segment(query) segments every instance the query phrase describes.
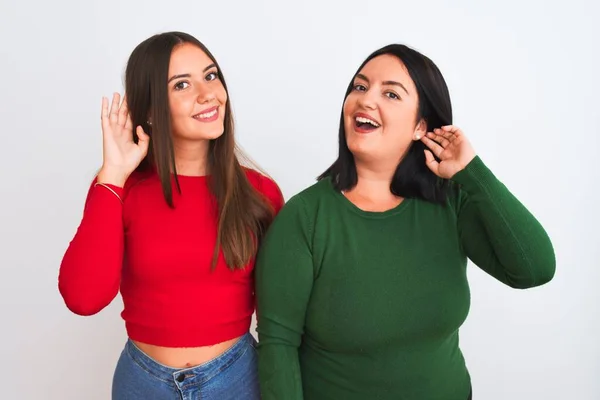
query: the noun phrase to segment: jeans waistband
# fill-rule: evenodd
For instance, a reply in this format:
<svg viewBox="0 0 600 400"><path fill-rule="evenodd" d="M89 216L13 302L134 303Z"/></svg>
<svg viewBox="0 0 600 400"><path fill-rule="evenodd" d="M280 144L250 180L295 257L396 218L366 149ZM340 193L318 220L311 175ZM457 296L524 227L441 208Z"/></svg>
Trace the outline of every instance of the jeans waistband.
<svg viewBox="0 0 600 400"><path fill-rule="evenodd" d="M200 365L188 368L181 369L169 367L159 363L147 355L142 351L128 338L125 349L129 357L137 364L148 373L156 378L165 382L173 383L174 381L180 384L184 382L187 384L200 384L211 379L232 364L246 352L250 347L254 347L255 340L250 333L246 333L236 343L223 353L217 357Z"/></svg>

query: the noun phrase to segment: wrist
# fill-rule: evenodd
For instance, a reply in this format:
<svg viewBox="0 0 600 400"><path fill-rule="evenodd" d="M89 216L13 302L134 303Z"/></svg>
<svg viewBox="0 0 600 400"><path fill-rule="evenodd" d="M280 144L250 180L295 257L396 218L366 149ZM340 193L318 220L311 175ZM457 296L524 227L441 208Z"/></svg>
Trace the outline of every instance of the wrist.
<svg viewBox="0 0 600 400"><path fill-rule="evenodd" d="M97 183L110 184L122 188L127 180L130 174L119 169L103 166L99 172L97 178Z"/></svg>

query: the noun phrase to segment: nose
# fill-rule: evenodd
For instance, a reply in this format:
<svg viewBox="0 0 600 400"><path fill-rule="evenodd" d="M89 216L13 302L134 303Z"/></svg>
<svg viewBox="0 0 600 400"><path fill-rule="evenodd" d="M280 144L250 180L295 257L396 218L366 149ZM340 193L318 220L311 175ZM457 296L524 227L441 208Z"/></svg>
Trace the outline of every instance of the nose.
<svg viewBox="0 0 600 400"><path fill-rule="evenodd" d="M362 93L360 97L359 95L358 102L359 106L360 106L366 109L370 109L372 110L377 108L377 103L376 92L373 87L371 89L367 91Z"/></svg>
<svg viewBox="0 0 600 400"><path fill-rule="evenodd" d="M216 96L214 92L211 89L207 88L200 88L197 97L197 103L201 104L210 102L210 101L214 100Z"/></svg>

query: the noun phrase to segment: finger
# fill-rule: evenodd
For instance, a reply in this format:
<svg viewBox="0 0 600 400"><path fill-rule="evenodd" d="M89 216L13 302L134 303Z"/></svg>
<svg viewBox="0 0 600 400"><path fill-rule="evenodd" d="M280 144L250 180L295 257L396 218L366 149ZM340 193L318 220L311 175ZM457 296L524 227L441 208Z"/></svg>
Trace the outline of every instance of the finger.
<svg viewBox="0 0 600 400"><path fill-rule="evenodd" d="M133 126L130 114L128 113L126 117L125 128L127 131L131 131Z"/></svg>
<svg viewBox="0 0 600 400"><path fill-rule="evenodd" d="M446 147L450 142L440 134L432 132L428 132L428 137L433 140L439 144L443 147Z"/></svg>
<svg viewBox="0 0 600 400"><path fill-rule="evenodd" d="M443 137L449 141L447 142L451 142L454 140L455 136L455 134L451 132L438 128L434 129L434 131L437 135L441 135Z"/></svg>
<svg viewBox="0 0 600 400"><path fill-rule="evenodd" d="M118 124L122 126L123 126L127 123L128 109L126 94L123 98L123 100L119 109L118 116Z"/></svg>
<svg viewBox="0 0 600 400"><path fill-rule="evenodd" d="M147 149L148 147L150 137L144 131L142 127L143 126L138 125L136 129L136 134L138 138L138 145L139 145L143 148Z"/></svg>
<svg viewBox="0 0 600 400"><path fill-rule="evenodd" d="M118 93L114 93L113 96L111 107L109 115L109 119L111 123L116 123L118 120L118 112L120 100L120 96Z"/></svg>
<svg viewBox="0 0 600 400"><path fill-rule="evenodd" d="M424 150L425 154L426 164L429 169L435 174L438 175L439 165L439 164L435 159L431 151L426 149Z"/></svg>
<svg viewBox="0 0 600 400"><path fill-rule="evenodd" d="M463 135L461 129L454 125L445 125L447 126L442 126L441 128L443 131L451 133L457 136Z"/></svg>
<svg viewBox="0 0 600 400"><path fill-rule="evenodd" d="M102 98L101 115L101 124L103 131L108 125L108 120L109 116L108 107L108 100L107 98L103 96Z"/></svg>
<svg viewBox="0 0 600 400"><path fill-rule="evenodd" d="M440 154L444 151L444 148L439 144L433 140L426 136L424 136L421 140L433 153L434 154L439 158ZM429 132L428 135L430 134Z"/></svg>

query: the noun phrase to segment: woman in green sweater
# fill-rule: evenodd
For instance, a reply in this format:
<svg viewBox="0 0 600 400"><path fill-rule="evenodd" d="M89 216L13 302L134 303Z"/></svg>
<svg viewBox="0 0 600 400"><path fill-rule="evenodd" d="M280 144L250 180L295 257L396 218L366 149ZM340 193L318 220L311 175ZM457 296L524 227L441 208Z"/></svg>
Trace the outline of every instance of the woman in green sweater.
<svg viewBox="0 0 600 400"><path fill-rule="evenodd" d="M258 255L256 277L258 309L259 369L262 400L465 400L472 397L470 377L459 344L459 329L467 317L471 299L466 274L467 258L496 279L513 288L529 288L549 282L555 273L555 257L551 241L538 221L491 172L475 152L461 129L453 125L450 96L442 74L429 58L403 45L389 45L371 54L359 68L347 90L340 122L338 159L319 178L318 182L290 199L269 230Z"/></svg>

